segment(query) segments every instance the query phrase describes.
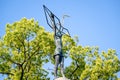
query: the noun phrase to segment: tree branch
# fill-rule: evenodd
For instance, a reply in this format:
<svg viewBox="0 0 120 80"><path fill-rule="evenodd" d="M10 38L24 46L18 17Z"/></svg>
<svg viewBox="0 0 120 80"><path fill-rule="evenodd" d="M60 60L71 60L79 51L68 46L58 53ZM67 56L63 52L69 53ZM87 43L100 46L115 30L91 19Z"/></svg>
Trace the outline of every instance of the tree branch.
<svg viewBox="0 0 120 80"><path fill-rule="evenodd" d="M21 67L22 71L21 72L20 80L23 80L24 72L24 70L22 66Z"/></svg>
<svg viewBox="0 0 120 80"><path fill-rule="evenodd" d="M31 59L33 55L34 56L36 53L40 48L39 46L37 50L33 52L34 53L30 55L27 60Z"/></svg>
<svg viewBox="0 0 120 80"><path fill-rule="evenodd" d="M74 61L77 61L75 62L77 66L71 74L71 76L73 76L73 75L77 70L79 67L79 65L77 63L78 59ZM71 77L71 78L72 78L73 77Z"/></svg>
<svg viewBox="0 0 120 80"><path fill-rule="evenodd" d="M25 69L28 63L28 61L33 57L31 56L38 55L36 53L40 48L39 46L37 50L32 53L34 54L31 54L28 58L28 60L27 58L25 62L23 62L23 65L26 61L26 64L24 68Z"/></svg>
<svg viewBox="0 0 120 80"><path fill-rule="evenodd" d="M22 40L17 36L18 40L22 43L24 49L23 54L24 52L24 56L25 58L23 59L26 59L26 51L24 41Z"/></svg>
<svg viewBox="0 0 120 80"><path fill-rule="evenodd" d="M13 73L7 72L0 72L0 74L12 75L15 75Z"/></svg>
<svg viewBox="0 0 120 80"><path fill-rule="evenodd" d="M7 57L8 61L10 61L15 64L18 65L22 65L20 63L16 62L9 58L8 59Z"/></svg>
<svg viewBox="0 0 120 80"><path fill-rule="evenodd" d="M8 59L7 60L17 65L22 65L20 63L16 62L13 60L9 58L4 56L0 56L0 58L4 59L4 60Z"/></svg>

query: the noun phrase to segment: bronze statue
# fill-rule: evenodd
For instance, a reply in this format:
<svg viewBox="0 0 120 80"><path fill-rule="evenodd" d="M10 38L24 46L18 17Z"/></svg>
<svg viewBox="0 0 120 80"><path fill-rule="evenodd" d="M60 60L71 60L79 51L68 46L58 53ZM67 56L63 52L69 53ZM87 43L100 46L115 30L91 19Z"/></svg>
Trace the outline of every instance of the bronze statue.
<svg viewBox="0 0 120 80"><path fill-rule="evenodd" d="M66 30L68 33L69 35L69 31L61 25L61 23L58 17L57 17L44 5L43 5L46 18L47 22L48 25L52 28L54 32L54 36L55 46L56 46L54 56L53 56L55 60L55 64L54 73L55 78L57 78L58 67L60 63L61 73L64 78L65 77L64 72L64 58L62 50L62 35L66 33L63 32L63 30Z"/></svg>

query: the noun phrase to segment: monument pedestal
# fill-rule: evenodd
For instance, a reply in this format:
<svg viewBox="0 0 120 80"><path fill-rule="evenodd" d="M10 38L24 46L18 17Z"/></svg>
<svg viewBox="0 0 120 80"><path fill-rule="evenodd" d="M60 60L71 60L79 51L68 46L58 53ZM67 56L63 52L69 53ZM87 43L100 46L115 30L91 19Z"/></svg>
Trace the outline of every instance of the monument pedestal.
<svg viewBox="0 0 120 80"><path fill-rule="evenodd" d="M63 77L60 77L55 79L56 80L71 80Z"/></svg>

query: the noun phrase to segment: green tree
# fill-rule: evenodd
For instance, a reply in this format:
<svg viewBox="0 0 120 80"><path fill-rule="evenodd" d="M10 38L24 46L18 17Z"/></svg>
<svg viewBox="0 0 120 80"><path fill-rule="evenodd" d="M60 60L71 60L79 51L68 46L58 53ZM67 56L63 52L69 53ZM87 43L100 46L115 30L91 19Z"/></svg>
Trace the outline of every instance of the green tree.
<svg viewBox="0 0 120 80"><path fill-rule="evenodd" d="M6 79L5 80L42 80L49 80L48 76L47 78L48 72L44 69L43 68L43 64L47 63L50 60L53 64L53 58L49 56L49 54L53 56L55 47L54 42L53 33L48 32L41 26L39 26L38 22L34 21L34 19L31 19L29 20L25 18L24 18L19 21L15 22L12 24L7 24L6 27L6 33L0 40L0 74L3 74L8 75ZM68 45L64 46L63 50L65 54L66 52L70 47L68 47L74 45L74 43L72 39L68 36L64 36L63 38L63 42L64 44L69 43Z"/></svg>
<svg viewBox="0 0 120 80"><path fill-rule="evenodd" d="M7 24L6 27L6 33L0 40L0 74L6 75L8 76L4 79L7 80L50 80L50 79L47 75L49 74L48 73L43 67L43 65L50 61L50 62L54 64L54 60L53 57L51 57L54 53L54 49L55 49L53 33L48 32L41 26L39 26L38 22L33 19L28 19L24 18L19 21L15 22L12 24ZM81 45L77 45L78 40L77 37L74 39L66 35L64 35L63 38L63 51L65 58L67 57L71 58L72 62L71 62L70 66L66 67L65 72L66 77L71 79L72 80L98 80L107 80L111 79L116 80L117 78L116 74L119 70L120 72L120 62L116 54L116 51L111 49L108 50L108 52L104 52L99 53L99 48L95 47L88 47L90 46L82 47ZM66 56L69 52L70 56Z"/></svg>
<svg viewBox="0 0 120 80"><path fill-rule="evenodd" d="M48 32L45 31L43 27L38 25L38 22L35 22L34 19L28 20L25 18L23 18L23 19L19 21L12 24L7 24L6 27L6 33L3 38L0 42L0 73L2 74L6 74L9 76L5 79L8 80L29 80L36 79L34 80L49 79L45 77L49 74L42 68L43 63L47 60L45 56L46 56L48 52L50 53L54 51L54 49L53 48L49 48L52 47L49 45L53 44L52 35Z"/></svg>
<svg viewBox="0 0 120 80"><path fill-rule="evenodd" d="M120 61L117 56L116 51L112 49L110 49L106 52L104 51L103 50L100 54L99 49L98 47L91 47L87 46L83 47L79 45L77 46L78 45L74 46L70 49L70 57L72 60L71 64L66 69L66 74L67 72L66 76L72 80L118 80L116 72L120 71Z"/></svg>

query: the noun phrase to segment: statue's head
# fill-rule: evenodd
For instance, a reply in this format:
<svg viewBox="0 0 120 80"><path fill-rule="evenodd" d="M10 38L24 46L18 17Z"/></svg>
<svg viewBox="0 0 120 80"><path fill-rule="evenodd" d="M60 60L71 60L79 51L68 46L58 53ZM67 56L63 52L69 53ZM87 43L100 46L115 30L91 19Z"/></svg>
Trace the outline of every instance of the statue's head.
<svg viewBox="0 0 120 80"><path fill-rule="evenodd" d="M56 36L61 37L62 37L62 34L59 30L56 34Z"/></svg>

